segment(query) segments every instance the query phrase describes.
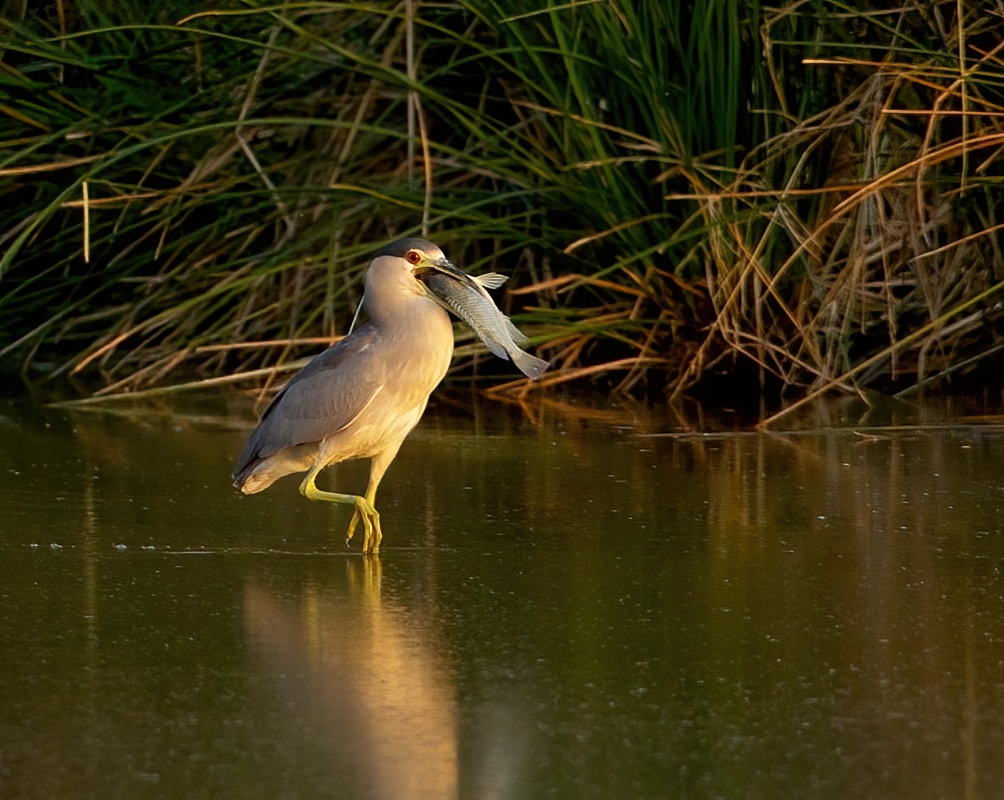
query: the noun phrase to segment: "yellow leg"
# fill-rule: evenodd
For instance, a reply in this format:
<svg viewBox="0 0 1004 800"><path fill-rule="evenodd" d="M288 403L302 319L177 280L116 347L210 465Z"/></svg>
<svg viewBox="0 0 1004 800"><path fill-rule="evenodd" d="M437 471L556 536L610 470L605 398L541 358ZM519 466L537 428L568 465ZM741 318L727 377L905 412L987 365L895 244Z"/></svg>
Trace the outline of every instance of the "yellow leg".
<svg viewBox="0 0 1004 800"><path fill-rule="evenodd" d="M354 506L354 512L348 533L347 542L352 538L357 522L361 517L364 527L363 553L377 553L382 535L380 527L379 513L375 510L372 500L362 496L323 491L317 488L315 484L316 475L322 467L314 466L308 473L299 487L300 494L311 500L320 500L344 504L350 504Z"/></svg>
<svg viewBox="0 0 1004 800"><path fill-rule="evenodd" d="M396 455L401 443L397 443L373 457L371 461L370 476L366 492L364 498L374 510L376 517L371 549L367 550L365 546L365 542L370 541L369 534L364 540L364 552L378 553L382 537L382 533L379 523L379 515L375 510L375 498L378 486L384 474ZM361 516L365 527L366 520L357 507L350 522L347 537L351 539Z"/></svg>

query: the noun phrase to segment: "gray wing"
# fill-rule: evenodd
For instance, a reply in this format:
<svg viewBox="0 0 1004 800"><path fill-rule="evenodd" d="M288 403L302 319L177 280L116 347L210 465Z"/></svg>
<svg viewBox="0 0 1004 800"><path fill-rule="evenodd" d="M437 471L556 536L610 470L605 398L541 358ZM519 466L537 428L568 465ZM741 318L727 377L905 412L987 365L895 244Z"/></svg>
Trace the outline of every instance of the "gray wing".
<svg viewBox="0 0 1004 800"><path fill-rule="evenodd" d="M376 328L366 325L317 356L294 376L268 406L236 464L233 474L236 481L257 463L284 448L322 440L348 425L367 405L383 384L385 372L373 346L377 336Z"/></svg>

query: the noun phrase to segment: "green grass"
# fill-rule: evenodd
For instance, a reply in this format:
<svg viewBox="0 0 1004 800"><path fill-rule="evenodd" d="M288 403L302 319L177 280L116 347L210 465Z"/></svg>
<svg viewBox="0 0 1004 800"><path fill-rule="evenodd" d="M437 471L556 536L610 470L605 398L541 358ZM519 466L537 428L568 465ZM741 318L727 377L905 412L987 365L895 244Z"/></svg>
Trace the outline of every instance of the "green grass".
<svg viewBox="0 0 1004 800"><path fill-rule="evenodd" d="M742 373L751 364L766 389L800 395L835 386L903 391L991 363L1001 343L1000 155L1004 150L1004 58L997 47L999 15L967 3L876 5L805 1L770 10L751 0L536 3L466 2L420 7L413 23L414 58L409 71L406 6L393 3L173 4L153 13L141 5L66 0L23 14L8 6L0 26L0 197L8 210L0 224L0 352L5 363L42 391L134 391L190 379L268 368L308 354L349 326L368 254L390 237L425 231L469 270L512 273L506 305L556 366L540 386L562 382L659 397L691 391L710 371ZM84 261L83 183L88 184L89 262ZM418 98L425 125L408 111L409 96Z"/></svg>

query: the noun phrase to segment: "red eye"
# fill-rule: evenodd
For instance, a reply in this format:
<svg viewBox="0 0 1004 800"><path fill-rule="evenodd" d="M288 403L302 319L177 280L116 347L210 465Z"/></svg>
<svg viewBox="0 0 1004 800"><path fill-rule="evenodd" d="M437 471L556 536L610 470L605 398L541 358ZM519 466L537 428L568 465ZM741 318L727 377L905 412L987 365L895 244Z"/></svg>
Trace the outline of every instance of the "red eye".
<svg viewBox="0 0 1004 800"><path fill-rule="evenodd" d="M409 263L413 265L417 265L421 260L421 254L417 251L411 250L406 253L406 259Z"/></svg>

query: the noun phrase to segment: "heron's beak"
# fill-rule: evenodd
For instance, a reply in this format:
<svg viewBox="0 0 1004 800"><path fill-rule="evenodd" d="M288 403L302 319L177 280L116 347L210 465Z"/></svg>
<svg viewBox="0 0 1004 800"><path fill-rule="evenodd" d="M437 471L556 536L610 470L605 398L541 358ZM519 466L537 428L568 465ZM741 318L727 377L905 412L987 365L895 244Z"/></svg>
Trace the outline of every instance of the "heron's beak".
<svg viewBox="0 0 1004 800"><path fill-rule="evenodd" d="M479 287L472 277L444 257L434 261L430 260L420 265L419 269L433 269L471 286L480 291Z"/></svg>

